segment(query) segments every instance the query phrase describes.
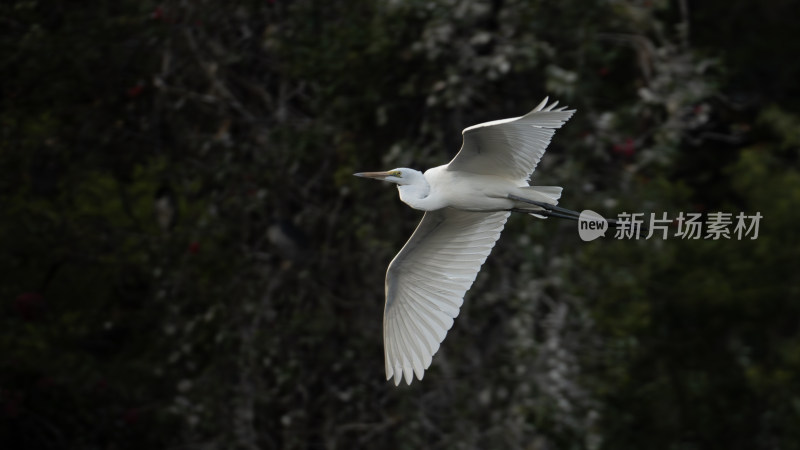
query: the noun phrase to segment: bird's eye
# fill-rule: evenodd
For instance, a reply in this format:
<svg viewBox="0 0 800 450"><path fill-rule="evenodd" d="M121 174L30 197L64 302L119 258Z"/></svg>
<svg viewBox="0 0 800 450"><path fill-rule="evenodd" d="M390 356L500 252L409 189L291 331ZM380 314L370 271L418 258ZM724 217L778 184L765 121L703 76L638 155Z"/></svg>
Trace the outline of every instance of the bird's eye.
<svg viewBox="0 0 800 450"><path fill-rule="evenodd" d="M395 171L391 174L394 176L399 178L402 177L402 173L399 171Z"/></svg>

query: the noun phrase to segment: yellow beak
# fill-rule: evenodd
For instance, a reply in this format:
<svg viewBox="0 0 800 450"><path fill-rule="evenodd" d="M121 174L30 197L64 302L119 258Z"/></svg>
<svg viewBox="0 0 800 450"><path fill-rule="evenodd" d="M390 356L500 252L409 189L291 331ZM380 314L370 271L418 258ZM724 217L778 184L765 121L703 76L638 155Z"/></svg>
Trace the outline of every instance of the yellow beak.
<svg viewBox="0 0 800 450"><path fill-rule="evenodd" d="M391 175L389 172L363 172L359 173L355 173L354 176L369 178L377 179L382 180Z"/></svg>

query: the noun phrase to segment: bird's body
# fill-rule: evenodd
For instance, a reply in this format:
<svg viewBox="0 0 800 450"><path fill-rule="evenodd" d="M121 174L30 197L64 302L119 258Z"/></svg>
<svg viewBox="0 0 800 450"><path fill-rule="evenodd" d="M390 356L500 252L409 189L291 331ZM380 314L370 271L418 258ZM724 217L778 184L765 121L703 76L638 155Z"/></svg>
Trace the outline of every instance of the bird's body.
<svg viewBox="0 0 800 450"><path fill-rule="evenodd" d="M397 185L401 200L413 208L426 211L438 210L447 207L468 211L492 211L507 210L513 206L514 202L508 199L507 194L515 191L520 184L511 180L498 176L474 174L467 174L463 172L447 170L447 164L427 170L424 174L420 174L425 183L405 185Z"/></svg>
<svg viewBox="0 0 800 450"><path fill-rule="evenodd" d="M458 313L464 297L498 238L511 211L522 210L537 217L558 216L577 213L555 207L561 194L561 187L529 186L529 180L556 129L570 118L574 110L554 109L556 104L546 106L547 98L535 109L523 117L493 121L466 128L463 133L464 141L459 153L449 164L432 168L423 173L412 169L402 168L384 172L359 173L355 175L389 181L397 184L401 200L413 208L427 212L410 239L390 264L386 278L386 302L384 316L384 344L387 380L393 377L396 385L404 377L409 385L415 374L420 380Z"/></svg>

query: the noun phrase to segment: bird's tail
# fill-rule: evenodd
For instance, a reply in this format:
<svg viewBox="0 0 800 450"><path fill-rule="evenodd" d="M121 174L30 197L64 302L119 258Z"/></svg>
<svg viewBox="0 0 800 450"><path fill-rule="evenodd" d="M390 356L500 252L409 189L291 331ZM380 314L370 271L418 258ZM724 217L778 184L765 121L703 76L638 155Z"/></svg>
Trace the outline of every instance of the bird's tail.
<svg viewBox="0 0 800 450"><path fill-rule="evenodd" d="M554 186L525 186L518 188L514 195L522 199L545 203L553 205L557 205L562 193L562 187ZM517 207L521 209L542 209L527 203L519 200ZM546 216L533 213L529 213L538 218L546 218Z"/></svg>
<svg viewBox="0 0 800 450"><path fill-rule="evenodd" d="M562 188L553 186L528 186L517 188L515 192L507 196L517 204L510 211L527 213L538 218L554 217L576 221L579 221L581 213L557 206L558 200L561 194ZM627 222L610 219L605 219L610 226L619 227L632 227ZM638 224L639 233L649 231L647 224Z"/></svg>

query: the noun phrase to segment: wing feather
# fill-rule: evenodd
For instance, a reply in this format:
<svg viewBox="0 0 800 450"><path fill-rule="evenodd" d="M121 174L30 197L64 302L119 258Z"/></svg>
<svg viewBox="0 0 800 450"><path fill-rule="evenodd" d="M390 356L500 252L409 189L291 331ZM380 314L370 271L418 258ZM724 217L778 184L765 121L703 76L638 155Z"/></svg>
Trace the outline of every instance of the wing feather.
<svg viewBox="0 0 800 450"><path fill-rule="evenodd" d="M419 308L411 306L407 310L419 334L422 338L427 350L426 360L425 363L427 368L430 363L432 356L438 349L439 345L439 341L437 340L429 322L424 314L422 314Z"/></svg>
<svg viewBox="0 0 800 450"><path fill-rule="evenodd" d="M495 244L510 213L506 212L467 212L447 208L427 212L412 236L390 265L386 276L386 301L384 317L384 340L386 375L397 384L404 378L409 385L414 377L421 379L460 310L466 291L471 287L479 271Z"/></svg>
<svg viewBox="0 0 800 450"><path fill-rule="evenodd" d="M492 121L472 126L462 130L463 140L461 149L454 159L448 164L448 170L455 170L479 174L496 175L528 181L546 150L556 130L570 119L576 110L567 110L563 107L554 109L558 102L547 105L547 98L532 111L521 117Z"/></svg>

